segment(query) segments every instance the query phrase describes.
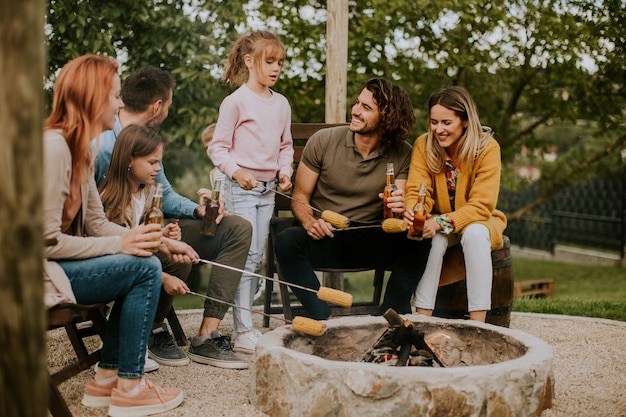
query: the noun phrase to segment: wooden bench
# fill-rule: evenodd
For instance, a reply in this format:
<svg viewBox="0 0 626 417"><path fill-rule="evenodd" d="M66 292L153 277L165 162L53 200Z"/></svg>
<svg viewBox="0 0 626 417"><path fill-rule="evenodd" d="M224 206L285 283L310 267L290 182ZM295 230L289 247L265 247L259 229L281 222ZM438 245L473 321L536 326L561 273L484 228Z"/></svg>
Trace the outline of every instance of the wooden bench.
<svg viewBox="0 0 626 417"><path fill-rule="evenodd" d="M524 297L529 298L549 298L554 296L554 283L553 279L537 279L533 280L528 280L515 282L514 289L514 298L520 298Z"/></svg>
<svg viewBox="0 0 626 417"><path fill-rule="evenodd" d="M106 329L106 319L105 314L106 304L85 305L68 303L63 303L49 309L47 313L48 325L48 330L64 327L76 355L76 360L72 361L59 370L49 375L49 392L48 409L53 417L71 417L72 415L58 388L58 385L94 365L99 359L99 349L89 352L83 340L87 337L97 335L103 340Z"/></svg>
<svg viewBox="0 0 626 417"><path fill-rule="evenodd" d="M106 330L107 322L106 317L107 305L103 303L88 305L63 303L49 309L47 313L48 325L48 331L63 327L72 345L76 358L61 369L49 375L49 393L48 408L52 417L73 417L57 386L78 374L92 367L99 359L100 348L90 352L85 344L85 338L92 336L99 336L102 342ZM186 338L173 307L167 317L173 336L177 343L182 346L186 345Z"/></svg>

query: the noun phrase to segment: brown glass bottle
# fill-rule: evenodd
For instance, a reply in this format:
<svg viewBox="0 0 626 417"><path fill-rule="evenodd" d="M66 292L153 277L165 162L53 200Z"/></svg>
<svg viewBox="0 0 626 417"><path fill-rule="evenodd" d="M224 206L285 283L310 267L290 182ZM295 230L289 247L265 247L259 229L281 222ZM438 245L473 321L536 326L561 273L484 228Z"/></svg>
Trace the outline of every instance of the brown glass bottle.
<svg viewBox="0 0 626 417"><path fill-rule="evenodd" d="M151 205L149 209L145 212L142 224L159 224L163 225L163 213L162 209L163 193L163 184L159 183L156 183L155 190L152 199ZM152 252L158 252L158 247L153 249L146 249Z"/></svg>
<svg viewBox="0 0 626 417"><path fill-rule="evenodd" d="M202 233L207 236L214 236L216 231L217 225L216 220L219 214L219 203L220 195L221 181L217 180L219 181L215 181L214 188L210 198L207 202L205 207L206 211L203 220L202 229Z"/></svg>
<svg viewBox="0 0 626 417"><path fill-rule="evenodd" d="M414 240L422 240L423 229L426 216L426 183L421 183L420 188L418 194L418 199L415 205L413 210L414 214L413 213L414 218L413 223L409 228L407 234L407 238Z"/></svg>
<svg viewBox="0 0 626 417"><path fill-rule="evenodd" d="M386 184L383 193L383 197L384 213L383 215L384 219L397 218L401 218L401 213L394 213L391 208L387 206L388 199L397 188L395 184L395 176L394 167L393 163L387 163L386 174Z"/></svg>

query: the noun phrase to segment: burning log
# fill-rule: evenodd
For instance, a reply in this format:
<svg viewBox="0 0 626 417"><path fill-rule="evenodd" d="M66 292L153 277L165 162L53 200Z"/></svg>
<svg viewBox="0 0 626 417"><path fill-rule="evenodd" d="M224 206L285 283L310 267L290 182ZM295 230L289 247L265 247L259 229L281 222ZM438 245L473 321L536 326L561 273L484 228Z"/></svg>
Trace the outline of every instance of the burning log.
<svg viewBox="0 0 626 417"><path fill-rule="evenodd" d="M393 365L395 360L395 366L405 366L409 365L420 366L432 366L433 360L441 367L446 367L437 355L426 342L424 338L425 334L417 329L414 323L404 319L396 312L392 309L388 309L383 315L389 324L389 328L383 333L371 349L367 351L362 361L365 362L384 363L383 362Z"/></svg>

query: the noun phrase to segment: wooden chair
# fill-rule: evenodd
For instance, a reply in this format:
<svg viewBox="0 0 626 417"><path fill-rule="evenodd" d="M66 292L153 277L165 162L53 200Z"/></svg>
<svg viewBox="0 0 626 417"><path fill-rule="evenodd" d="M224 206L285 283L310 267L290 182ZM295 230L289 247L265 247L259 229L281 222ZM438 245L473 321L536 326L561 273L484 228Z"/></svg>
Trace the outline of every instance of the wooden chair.
<svg viewBox="0 0 626 417"><path fill-rule="evenodd" d="M103 340L106 329L106 303L87 305L63 303L48 309L48 330L64 327L76 355L77 359L49 376L49 395L48 408L53 417L71 417L72 415L58 388L58 385L94 365L99 359L99 349L90 353L85 345L84 338L97 335Z"/></svg>
<svg viewBox="0 0 626 417"><path fill-rule="evenodd" d="M175 340L179 346L187 346L187 339L183 329L178 319L176 312L172 306L170 311L167 316L167 319L170 329Z"/></svg>
<svg viewBox="0 0 626 417"><path fill-rule="evenodd" d="M274 251L276 235L294 222L291 212L291 200L277 193L274 214L270 224L270 231L268 240L267 261L267 277L273 277L278 271ZM371 314L378 311L382 293L385 271L384 269L376 269L374 273L373 285L374 289L371 301L353 303L352 307L346 308L331 306L332 314L336 316L343 315ZM264 303L264 313L269 314L278 314L283 313L286 319L291 320L295 314L304 311L302 307L292 306L290 300L290 291L287 285L279 284L282 306L272 305L272 295L274 287L274 281L266 280ZM291 123L291 130L294 143L294 176L292 180L295 184L295 171L300 160L306 142L314 133L323 128L345 125L344 124L306 123ZM324 274L323 285L329 287L343 290L343 273L367 271L372 269L367 268L353 269L318 269ZM265 316L264 321L264 326L269 328L269 317Z"/></svg>

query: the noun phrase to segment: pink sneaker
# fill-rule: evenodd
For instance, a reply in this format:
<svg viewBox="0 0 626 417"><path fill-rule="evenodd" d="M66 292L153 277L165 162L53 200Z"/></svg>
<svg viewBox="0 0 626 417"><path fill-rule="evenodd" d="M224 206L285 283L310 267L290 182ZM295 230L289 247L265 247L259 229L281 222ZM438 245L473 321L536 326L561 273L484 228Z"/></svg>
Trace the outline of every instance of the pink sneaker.
<svg viewBox="0 0 626 417"><path fill-rule="evenodd" d="M112 381L103 385L97 383L93 377L87 382L84 394L82 399L81 404L88 407L104 407L109 406L112 391L117 385L118 379L116 378Z"/></svg>
<svg viewBox="0 0 626 417"><path fill-rule="evenodd" d="M130 396L114 388L111 393L111 399L108 414L113 417L134 417L151 415L167 411L175 408L181 404L184 398L182 390L175 388L168 388L160 387L150 382L144 376L140 383L140 390L135 394Z"/></svg>

